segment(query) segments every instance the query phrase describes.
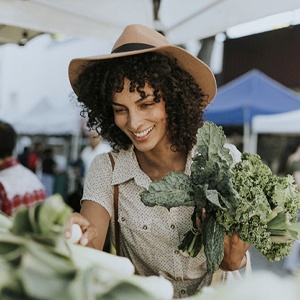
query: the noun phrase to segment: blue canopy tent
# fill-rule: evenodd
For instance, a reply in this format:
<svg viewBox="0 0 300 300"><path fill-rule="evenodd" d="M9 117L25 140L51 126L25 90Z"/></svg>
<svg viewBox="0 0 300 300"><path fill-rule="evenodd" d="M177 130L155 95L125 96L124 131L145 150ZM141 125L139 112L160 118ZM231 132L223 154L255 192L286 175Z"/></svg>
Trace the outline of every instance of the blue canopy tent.
<svg viewBox="0 0 300 300"><path fill-rule="evenodd" d="M255 152L256 145L252 145L251 136L251 128L252 118L257 115L266 115L285 112L300 109L300 96L295 92L269 77L257 69L253 69L219 88L217 95L213 102L204 110L204 120L209 120L218 125L240 125L244 126L244 151Z"/></svg>

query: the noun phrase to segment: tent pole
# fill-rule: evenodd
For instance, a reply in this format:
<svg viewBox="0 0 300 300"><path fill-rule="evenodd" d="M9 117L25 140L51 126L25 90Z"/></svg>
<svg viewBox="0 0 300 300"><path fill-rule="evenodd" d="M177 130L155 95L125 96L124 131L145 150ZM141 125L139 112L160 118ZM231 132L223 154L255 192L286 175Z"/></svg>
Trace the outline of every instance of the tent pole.
<svg viewBox="0 0 300 300"><path fill-rule="evenodd" d="M251 151L250 134L251 130L250 125L249 123L244 123L243 128L243 152L249 152Z"/></svg>
<svg viewBox="0 0 300 300"><path fill-rule="evenodd" d="M250 153L255 154L257 153L257 143L258 137L257 133L253 133L252 131L251 136L251 138Z"/></svg>
<svg viewBox="0 0 300 300"><path fill-rule="evenodd" d="M72 140L71 145L72 143L71 155L71 159L72 161L76 161L79 157L79 154L81 142L81 138L80 133L75 133L77 134L72 135Z"/></svg>
<svg viewBox="0 0 300 300"><path fill-rule="evenodd" d="M243 109L243 152L250 152L250 147L251 125L250 125L251 123L250 110L248 106L244 106Z"/></svg>

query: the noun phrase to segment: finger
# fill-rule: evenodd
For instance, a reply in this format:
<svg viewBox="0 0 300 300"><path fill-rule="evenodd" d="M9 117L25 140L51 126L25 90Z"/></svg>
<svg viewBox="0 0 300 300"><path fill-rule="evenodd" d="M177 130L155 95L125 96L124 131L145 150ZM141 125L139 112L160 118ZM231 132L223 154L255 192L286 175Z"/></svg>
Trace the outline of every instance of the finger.
<svg viewBox="0 0 300 300"><path fill-rule="evenodd" d="M195 223L196 225L196 229L195 227L196 230L201 228L201 222L200 218L196 217Z"/></svg>
<svg viewBox="0 0 300 300"><path fill-rule="evenodd" d="M202 217L201 215L202 219L203 220L204 220L206 216L206 209L204 208L202 208Z"/></svg>
<svg viewBox="0 0 300 300"><path fill-rule="evenodd" d="M79 244L83 246L85 246L90 243L98 236L98 232L94 226L89 225L83 229L83 234L80 240L79 239Z"/></svg>
<svg viewBox="0 0 300 300"><path fill-rule="evenodd" d="M86 231L82 236L80 240L79 239L79 244L83 246L86 246L89 242L89 238L88 231Z"/></svg>
<svg viewBox="0 0 300 300"><path fill-rule="evenodd" d="M72 235L72 225L74 224L78 224L83 232L83 228L88 226L89 224L90 223L79 214L80 213L75 212L70 215L67 221L66 228L65 226L65 231L64 236L65 234L66 239L70 239Z"/></svg>
<svg viewBox="0 0 300 300"><path fill-rule="evenodd" d="M64 235L66 239L70 239L72 235L72 224L74 223L73 221L73 217L74 213L70 215L67 221L65 229Z"/></svg>

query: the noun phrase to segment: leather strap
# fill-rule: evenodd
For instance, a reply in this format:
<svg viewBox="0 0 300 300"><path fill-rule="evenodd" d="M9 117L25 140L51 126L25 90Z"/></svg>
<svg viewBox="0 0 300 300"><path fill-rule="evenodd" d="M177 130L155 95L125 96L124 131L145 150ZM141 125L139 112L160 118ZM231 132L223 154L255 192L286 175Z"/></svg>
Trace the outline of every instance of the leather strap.
<svg viewBox="0 0 300 300"><path fill-rule="evenodd" d="M114 185L114 211L115 229L115 240L116 252L117 256L120 256L120 228L118 220L118 204L119 192L118 185ZM112 167L112 170L114 170L114 165L115 165L113 157L111 153L109 153L108 152Z"/></svg>

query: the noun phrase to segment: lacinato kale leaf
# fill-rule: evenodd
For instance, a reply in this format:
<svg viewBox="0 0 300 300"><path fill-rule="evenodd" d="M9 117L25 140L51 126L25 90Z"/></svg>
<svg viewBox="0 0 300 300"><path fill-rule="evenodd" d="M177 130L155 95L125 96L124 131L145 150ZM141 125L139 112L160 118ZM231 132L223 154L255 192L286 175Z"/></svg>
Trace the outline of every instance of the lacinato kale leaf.
<svg viewBox="0 0 300 300"><path fill-rule="evenodd" d="M157 205L164 206L168 208L182 206L194 206L195 204L191 196L192 192L192 184L187 175L183 173L179 172L170 172L167 176L160 180L154 182L150 185L148 190L143 191L140 196L144 204L151 207Z"/></svg>
<svg viewBox="0 0 300 300"><path fill-rule="evenodd" d="M224 254L224 243L225 231L223 226L221 226L211 214L208 214L206 218L204 219L201 227L203 236L203 240L204 250L207 260L206 264L209 271L217 270L221 264Z"/></svg>
<svg viewBox="0 0 300 300"><path fill-rule="evenodd" d="M211 208L210 203L217 205L222 209L234 209L237 196L236 192L233 187L231 177L232 179L233 174L230 168L233 162L233 160L228 148L224 147L226 137L220 129L214 124L210 122L205 122L203 126L198 130L197 137L197 142L195 148L195 153L193 157L193 162L191 166L191 180L194 186L197 187L196 190L202 189L207 190L214 190L218 197L207 197L208 202L204 205L208 213ZM198 192L193 195L197 197ZM196 198L196 204L198 199Z"/></svg>

